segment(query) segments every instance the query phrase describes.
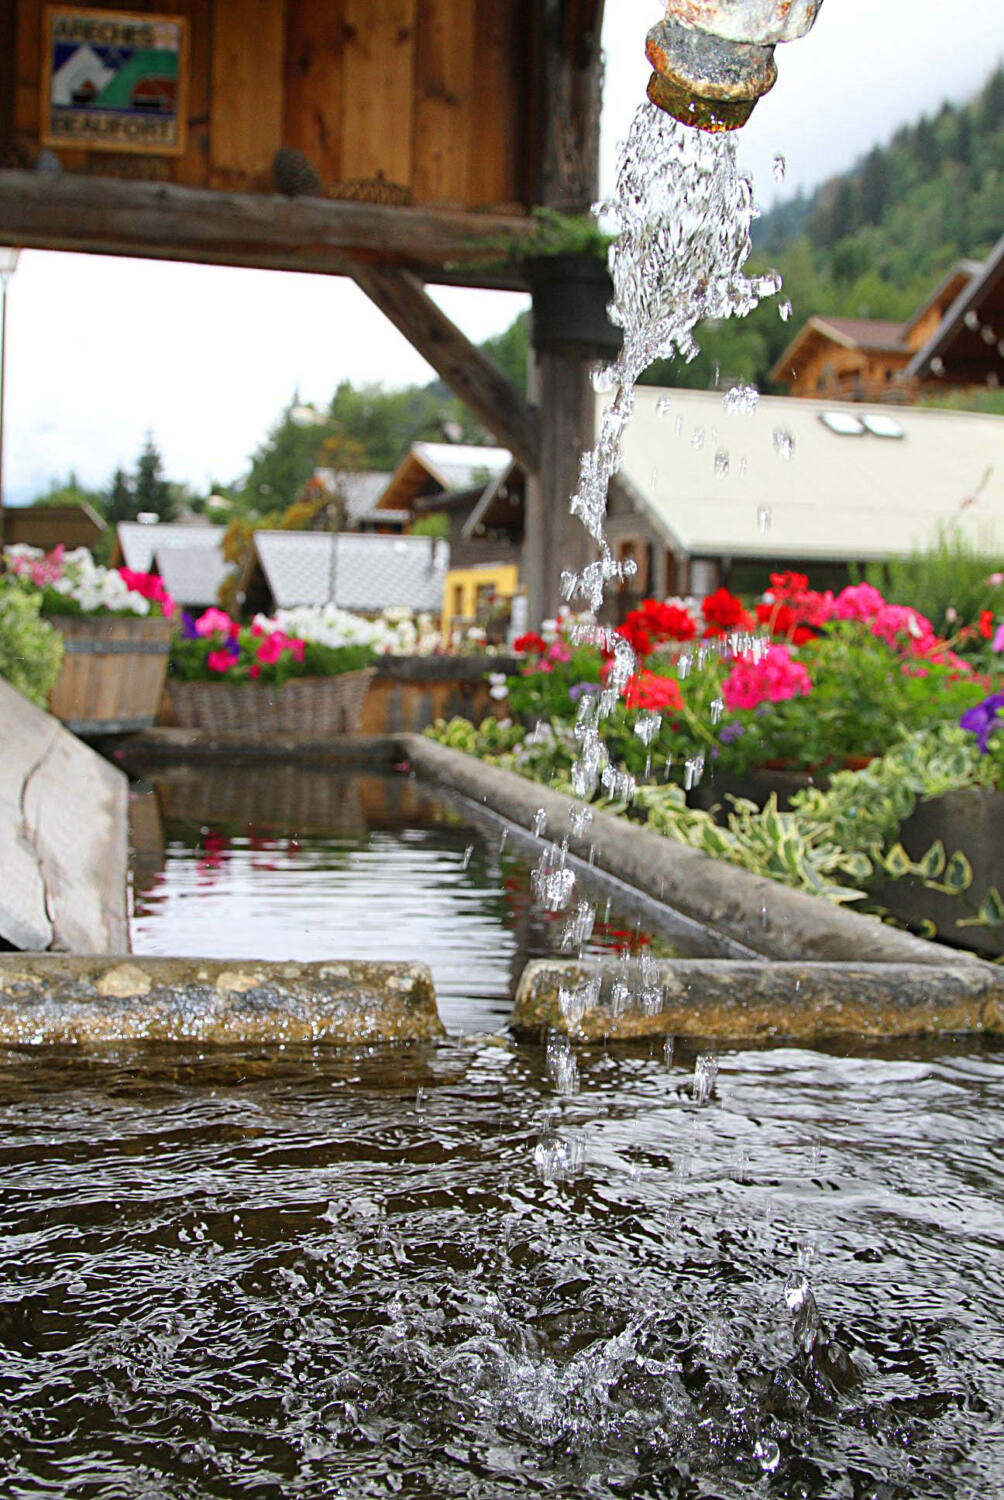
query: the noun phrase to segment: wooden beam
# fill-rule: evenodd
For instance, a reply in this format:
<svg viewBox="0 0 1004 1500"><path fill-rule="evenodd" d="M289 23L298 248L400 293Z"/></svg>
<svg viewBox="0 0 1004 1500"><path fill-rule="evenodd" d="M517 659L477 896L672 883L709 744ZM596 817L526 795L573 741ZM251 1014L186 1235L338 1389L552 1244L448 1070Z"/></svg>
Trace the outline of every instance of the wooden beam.
<svg viewBox="0 0 1004 1500"><path fill-rule="evenodd" d="M430 281L445 267L462 278L464 263L472 263L469 285L482 284L476 264L497 261L499 235L518 240L533 232L533 222L524 217L498 217L464 211L429 210L341 200L227 192L173 185L66 174L55 177L17 170L0 171L0 239L18 246L350 275L355 264L367 261L409 267ZM515 269L509 279L496 268L491 284L521 289L524 285Z"/></svg>
<svg viewBox="0 0 1004 1500"><path fill-rule="evenodd" d="M406 271L374 265L357 267L352 273L358 285L494 435L532 473L539 465L540 439L536 413L489 357L469 341L430 297L416 277Z"/></svg>

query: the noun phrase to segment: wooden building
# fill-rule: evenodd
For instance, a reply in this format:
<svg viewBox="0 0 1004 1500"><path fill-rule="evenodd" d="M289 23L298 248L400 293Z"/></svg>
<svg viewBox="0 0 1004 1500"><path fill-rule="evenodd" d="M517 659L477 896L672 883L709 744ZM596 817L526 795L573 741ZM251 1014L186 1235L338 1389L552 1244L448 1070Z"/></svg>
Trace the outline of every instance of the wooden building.
<svg viewBox="0 0 1004 1500"><path fill-rule="evenodd" d="M916 357L936 335L950 309L982 273L982 263L965 260L958 263L907 322L820 315L811 316L799 330L770 371L771 382L784 387L789 395L803 398L903 402L917 398L920 386L910 366Z"/></svg>
<svg viewBox="0 0 1004 1500"><path fill-rule="evenodd" d="M32 0L0 0L0 221L3 238L15 245L348 275L353 279L532 475L541 610L551 607L557 596L558 557L574 562L585 544L564 515L577 475L579 448L591 439L593 409L586 362L570 353L538 356L532 407L448 319L424 290L427 282L525 287L518 263L498 268L500 235L517 246L533 228L531 212L537 204L572 213L587 212L597 193L601 0L233 0L133 0L126 8Z"/></svg>

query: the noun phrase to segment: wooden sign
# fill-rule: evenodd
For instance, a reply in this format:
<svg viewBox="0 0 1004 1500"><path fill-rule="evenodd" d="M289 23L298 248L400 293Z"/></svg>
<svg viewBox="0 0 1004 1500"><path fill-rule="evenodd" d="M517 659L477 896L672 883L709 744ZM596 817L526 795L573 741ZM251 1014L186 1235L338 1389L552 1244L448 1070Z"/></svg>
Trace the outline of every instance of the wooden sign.
<svg viewBox="0 0 1004 1500"><path fill-rule="evenodd" d="M45 11L43 70L43 141L47 146L174 155L183 153L185 141L188 47L187 21L184 17L86 9L50 4Z"/></svg>

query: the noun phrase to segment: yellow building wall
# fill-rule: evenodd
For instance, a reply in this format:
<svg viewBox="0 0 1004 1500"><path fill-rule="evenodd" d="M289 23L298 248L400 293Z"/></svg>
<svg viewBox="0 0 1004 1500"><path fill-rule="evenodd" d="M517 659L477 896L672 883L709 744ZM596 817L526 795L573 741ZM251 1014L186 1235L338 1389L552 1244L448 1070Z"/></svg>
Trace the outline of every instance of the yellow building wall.
<svg viewBox="0 0 1004 1500"><path fill-rule="evenodd" d="M510 598L518 592L518 566L513 563L483 565L466 569L451 569L445 577L442 616L443 639L448 641L454 620L471 620L475 617L478 592L488 587L499 597Z"/></svg>

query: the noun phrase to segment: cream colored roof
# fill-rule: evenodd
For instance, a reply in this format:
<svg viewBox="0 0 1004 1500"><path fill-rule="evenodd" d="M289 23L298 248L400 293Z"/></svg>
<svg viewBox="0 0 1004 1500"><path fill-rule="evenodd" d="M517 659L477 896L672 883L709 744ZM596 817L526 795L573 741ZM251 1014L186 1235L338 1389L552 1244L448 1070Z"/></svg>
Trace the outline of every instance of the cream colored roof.
<svg viewBox="0 0 1004 1500"><path fill-rule="evenodd" d="M962 533L979 546L1004 553L1004 418L986 414L762 396L754 415L727 414L721 393L638 387L635 413L625 435L623 478L668 536L691 555L871 560L924 548L935 540L938 526L958 520ZM842 436L830 431L819 418L826 411L862 418L872 413L900 424L904 437ZM777 452L773 433L791 434L793 455L787 461ZM728 455L727 474L715 463L718 454ZM597 402L597 423L609 397Z"/></svg>

